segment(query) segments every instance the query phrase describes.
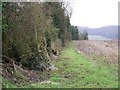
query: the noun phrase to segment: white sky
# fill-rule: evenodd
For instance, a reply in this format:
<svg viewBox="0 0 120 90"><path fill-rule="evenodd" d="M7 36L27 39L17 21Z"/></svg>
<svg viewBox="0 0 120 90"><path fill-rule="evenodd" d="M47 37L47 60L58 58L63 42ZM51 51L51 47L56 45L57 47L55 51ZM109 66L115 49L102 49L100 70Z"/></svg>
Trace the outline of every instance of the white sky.
<svg viewBox="0 0 120 90"><path fill-rule="evenodd" d="M120 1L120 0L71 0L69 1L73 3L70 4L73 10L72 16L70 20L70 21L72 25L83 26L87 26L91 28L95 28L103 26L112 25L118 25L118 1Z"/></svg>

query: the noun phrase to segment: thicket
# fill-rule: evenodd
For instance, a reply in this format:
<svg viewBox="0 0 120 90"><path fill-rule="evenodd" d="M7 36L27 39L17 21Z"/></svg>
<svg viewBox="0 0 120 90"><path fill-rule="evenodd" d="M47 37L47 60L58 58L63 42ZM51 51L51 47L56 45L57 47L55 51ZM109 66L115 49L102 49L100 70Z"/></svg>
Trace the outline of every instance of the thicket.
<svg viewBox="0 0 120 90"><path fill-rule="evenodd" d="M67 9L66 8L63 3L64 2L40 2L42 3L35 2L37 3L29 2L6 2L2 3L2 59L3 63L10 61L14 62L19 65L23 65L21 66L28 69L39 69L44 68L50 65L51 60L50 56L53 54L58 53L61 48L67 45L67 43L71 41L73 39L78 39L78 32L76 28L77 27L71 26L70 21L70 16L69 11L66 12Z"/></svg>
<svg viewBox="0 0 120 90"><path fill-rule="evenodd" d="M79 31L78 33L78 27L76 26L71 26L71 28L72 40L79 40L79 33L78 35Z"/></svg>

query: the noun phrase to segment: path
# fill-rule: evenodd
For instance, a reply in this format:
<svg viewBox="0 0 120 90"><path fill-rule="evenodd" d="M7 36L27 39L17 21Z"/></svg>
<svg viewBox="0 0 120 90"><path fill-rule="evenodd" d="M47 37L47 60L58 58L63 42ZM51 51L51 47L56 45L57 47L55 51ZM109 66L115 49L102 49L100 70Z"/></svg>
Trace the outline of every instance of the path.
<svg viewBox="0 0 120 90"><path fill-rule="evenodd" d="M47 71L46 75L47 73L49 74L49 78L46 80L41 82L27 83L22 83L23 86L21 87L26 88L117 88L118 86L118 66L115 64L110 63L104 65L103 62L104 63L101 59L101 62L97 62L100 60L98 59L100 58L96 57L96 61L92 59L85 55L89 54L91 50L91 53L97 53L99 50L101 54L104 50L108 51L107 50L108 45L105 49L104 45L106 44L102 44L105 42L101 42L95 43L95 41L92 42L88 41L74 41L74 42L69 44L68 46L64 48L57 60L56 60L53 62L56 68L58 68L58 70L55 70L48 73ZM110 52L112 53L116 51L115 50L114 49ZM104 48L100 49L102 45L103 47ZM114 48L116 48L111 46L112 48L110 49ZM5 84L8 86L8 83ZM85 52L89 52L89 53L85 53ZM78 50L77 52L76 47ZM91 47L90 48L90 49L87 48ZM44 74L43 78L45 76ZM12 86L10 85L9 85L10 87ZM107 44L110 45L112 44ZM102 64L99 63L101 63L102 61ZM108 43L110 43L109 41ZM95 51L96 49L97 51ZM79 50L79 54L78 52ZM105 54L107 54L106 52ZM76 46L77 44L77 47Z"/></svg>
<svg viewBox="0 0 120 90"><path fill-rule="evenodd" d="M53 82L51 83L42 83L33 84L34 87L39 87L46 88L44 87L59 88L92 88L104 88L108 87L110 88L114 88L118 86L118 81L117 76L118 78L117 70L117 66L111 64L111 66L104 65L100 66L96 64L97 63L91 60L87 57L83 55L78 53L75 45L78 44L79 40L78 42L73 42L76 44L74 45L73 43L69 45L65 48L64 49L61 53L61 54L58 59L54 62L55 66L56 67L59 69L51 72L49 77L48 82ZM91 42L90 45L96 44ZM86 48L86 45L84 45L84 48ZM85 43L87 43L86 41Z"/></svg>

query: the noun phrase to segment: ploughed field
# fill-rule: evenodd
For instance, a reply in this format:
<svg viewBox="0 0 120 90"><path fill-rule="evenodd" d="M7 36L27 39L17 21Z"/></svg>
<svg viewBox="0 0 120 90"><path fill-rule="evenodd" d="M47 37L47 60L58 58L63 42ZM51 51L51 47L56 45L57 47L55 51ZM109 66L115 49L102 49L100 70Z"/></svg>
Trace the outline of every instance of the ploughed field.
<svg viewBox="0 0 120 90"><path fill-rule="evenodd" d="M108 64L112 63L113 64L117 64L118 62L118 41L112 40L114 41L110 40L105 40L107 41L101 40L89 40L87 41L83 40L81 41L77 41L75 42L76 48L78 51L79 52L87 56L88 57L92 58L94 60L99 59L104 61L104 63L108 63Z"/></svg>

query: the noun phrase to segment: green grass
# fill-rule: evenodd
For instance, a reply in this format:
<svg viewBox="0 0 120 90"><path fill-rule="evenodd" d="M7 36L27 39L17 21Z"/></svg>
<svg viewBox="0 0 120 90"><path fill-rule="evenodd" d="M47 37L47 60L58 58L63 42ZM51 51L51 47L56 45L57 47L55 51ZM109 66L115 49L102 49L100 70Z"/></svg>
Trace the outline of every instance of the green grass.
<svg viewBox="0 0 120 90"><path fill-rule="evenodd" d="M42 84L38 83L28 84L22 87L39 88L118 88L118 78L117 71L118 69L116 65L106 66L108 65L97 65L100 63L97 63L92 60L91 60L83 55L81 55L76 51L73 43L72 43L65 48L63 50L61 53L61 54L58 59L54 63L56 68L57 66L58 70L54 71L53 70L50 74L50 77L48 81L50 81L55 82L60 84Z"/></svg>
<svg viewBox="0 0 120 90"><path fill-rule="evenodd" d="M108 66L107 65L97 66L99 64L95 62L84 56L79 54L75 49L74 45L72 44L71 44L65 48L61 53L61 54L56 62L54 62L55 65L59 70L51 72L51 74L49 80L50 81L54 82L59 83L59 85L51 84L44 84L36 83L38 84L33 84L34 86L39 88L40 87L44 87L61 88L59 87L66 88L64 87L69 88L116 88L118 87L118 83L117 66L114 65Z"/></svg>
<svg viewBox="0 0 120 90"><path fill-rule="evenodd" d="M16 88L18 87L14 84L10 82L6 79L2 77L0 77L0 83L2 81L3 88Z"/></svg>

